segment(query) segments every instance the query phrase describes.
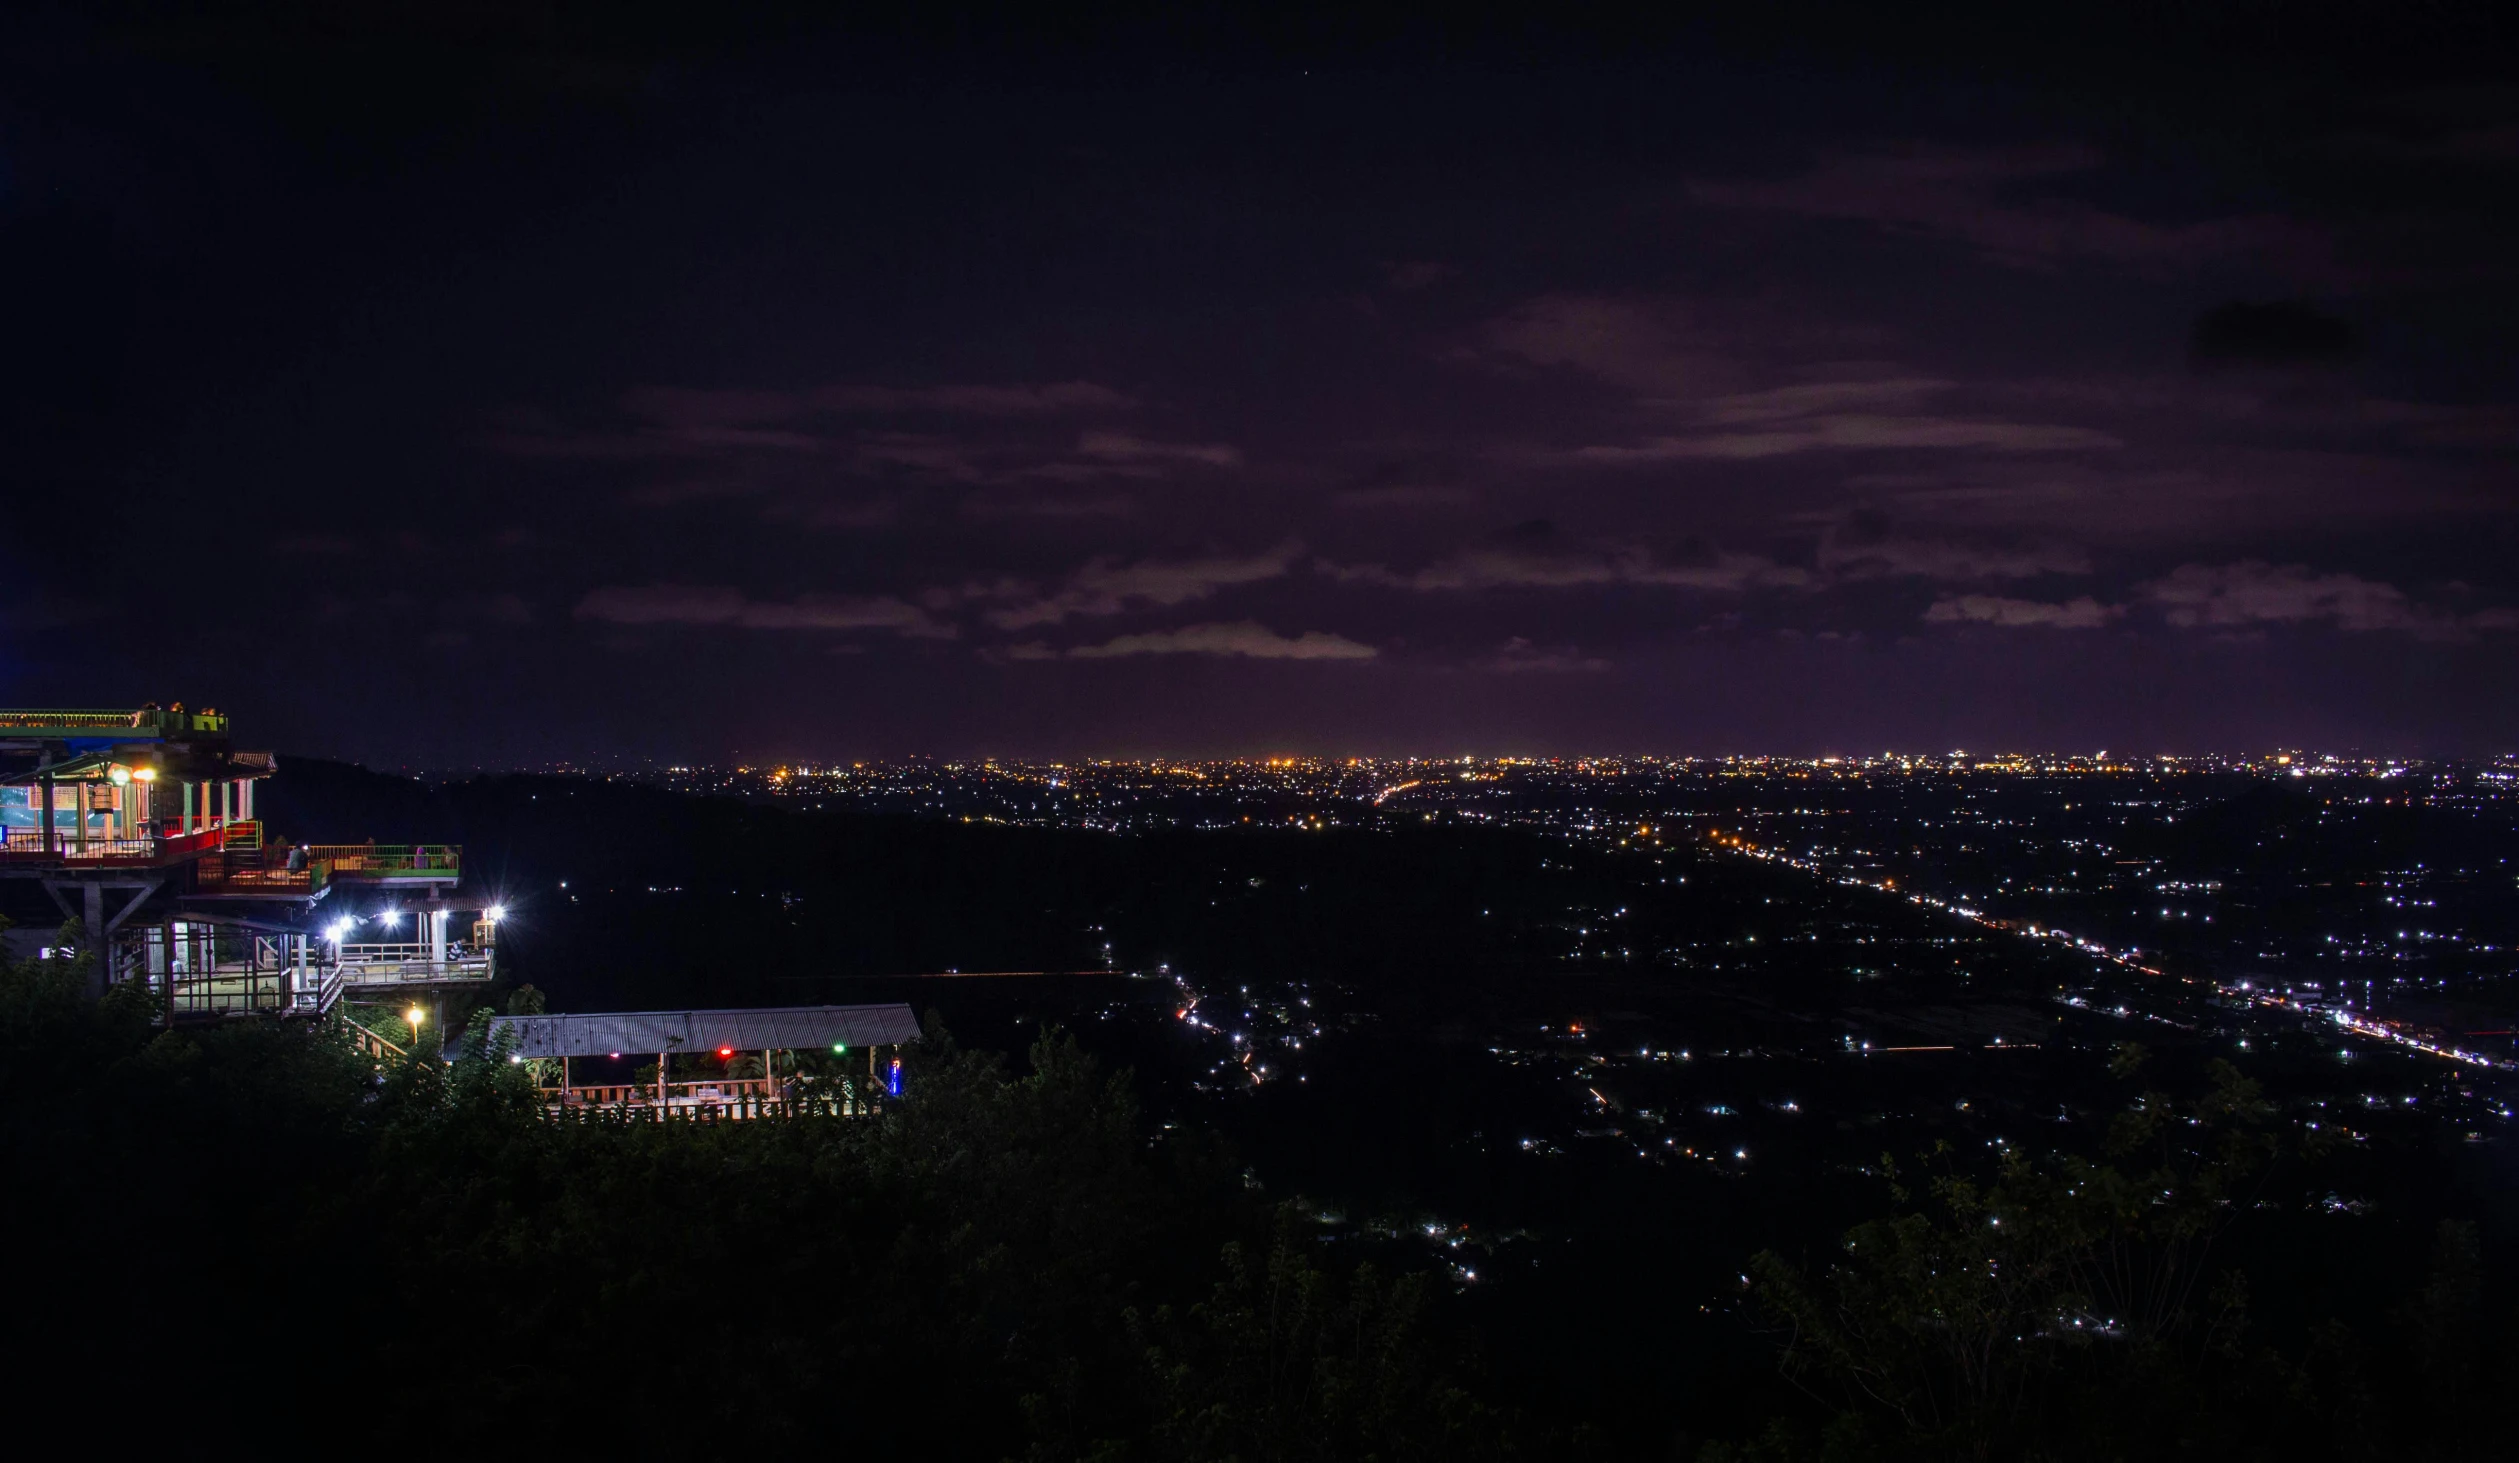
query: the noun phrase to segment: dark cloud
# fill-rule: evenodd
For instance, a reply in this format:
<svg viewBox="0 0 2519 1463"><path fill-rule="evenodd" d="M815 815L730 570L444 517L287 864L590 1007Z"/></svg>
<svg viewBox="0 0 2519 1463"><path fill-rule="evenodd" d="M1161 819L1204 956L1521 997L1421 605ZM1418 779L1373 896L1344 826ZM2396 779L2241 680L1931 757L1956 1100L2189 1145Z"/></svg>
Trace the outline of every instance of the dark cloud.
<svg viewBox="0 0 2519 1463"><path fill-rule="evenodd" d="M1275 579L1286 575L1301 553L1301 544L1291 541L1256 555L1137 561L1124 564L1101 558L1087 564L1046 595L1021 595L1016 602L985 612L988 622L1006 631L1062 622L1072 617L1112 616L1133 607L1172 607L1209 597L1224 589Z"/></svg>
<svg viewBox="0 0 2519 1463"><path fill-rule="evenodd" d="M2351 323L2299 301L2250 302L2233 301L2208 310L2197 318L2190 337L2190 359L2203 366L2325 364L2348 361L2363 352L2363 334Z"/></svg>
<svg viewBox="0 0 2519 1463"><path fill-rule="evenodd" d="M1607 658L1585 654L1572 645L1538 646L1526 637L1516 636L1507 639L1484 664L1484 668L1508 674L1537 673L1545 674L1590 673L1610 670L1613 663Z"/></svg>
<svg viewBox="0 0 2519 1463"><path fill-rule="evenodd" d="M1941 580L2023 579L2046 575L2087 575L2093 566L2087 550L2060 542L1995 538L1981 533L1970 539L1905 533L1878 511L1859 510L1830 525L1817 547L1816 566L1821 573L1839 580L1905 576Z"/></svg>
<svg viewBox="0 0 2519 1463"><path fill-rule="evenodd" d="M2419 602L2397 586L2345 572L2319 573L2302 564L2274 565L2256 559L2222 565L2186 564L2141 587L2145 598L2170 625L2185 629L2237 630L2319 623L2352 633L2401 632L2427 638L2460 639L2474 632L2506 630L2519 622L2508 609L2488 609L2463 614L2440 605Z"/></svg>
<svg viewBox="0 0 2519 1463"><path fill-rule="evenodd" d="M603 588L587 593L574 608L575 619L628 627L675 626L787 631L804 630L837 631L880 629L915 638L952 638L958 631L932 617L927 610L896 597L808 595L789 600L755 600L733 587L661 584L648 586Z"/></svg>
<svg viewBox="0 0 2519 1463"><path fill-rule="evenodd" d="M1321 564L1322 573L1338 582L1439 593L1458 593L1488 590L1559 590L1621 586L1736 593L1752 590L1800 588L1813 582L1807 571L1754 554L1720 552L1701 544L1677 554L1659 553L1640 543L1569 538L1545 520L1531 520L1480 543L1470 545L1415 570L1401 571L1377 564Z"/></svg>
<svg viewBox="0 0 2519 1463"><path fill-rule="evenodd" d="M1379 653L1372 647L1330 632L1308 631L1289 636L1248 620L1239 622L1198 624L1175 629L1122 635L1103 643L1073 647L1064 653L1073 659L1107 659L1137 656L1197 655L1269 660L1344 661L1373 659Z"/></svg>
<svg viewBox="0 0 2519 1463"><path fill-rule="evenodd" d="M2087 595L2059 603L1986 595L1964 595L1936 600L1922 617L1930 624L1980 624L2006 628L2034 628L2068 630L2098 629L2123 616L2122 606L2105 605Z"/></svg>
<svg viewBox="0 0 2519 1463"><path fill-rule="evenodd" d="M2072 187L2103 171L2107 155L2085 142L2041 142L1989 148L1912 142L1827 153L1808 172L1775 181L1693 181L1688 196L1705 206L1773 212L1873 226L1888 232L1961 245L2008 266L2052 271L2082 260L2153 269L2185 269L2246 257L2288 273L2324 276L2333 270L2324 234L2297 219L2264 212L2187 221L2146 219L2097 205Z"/></svg>

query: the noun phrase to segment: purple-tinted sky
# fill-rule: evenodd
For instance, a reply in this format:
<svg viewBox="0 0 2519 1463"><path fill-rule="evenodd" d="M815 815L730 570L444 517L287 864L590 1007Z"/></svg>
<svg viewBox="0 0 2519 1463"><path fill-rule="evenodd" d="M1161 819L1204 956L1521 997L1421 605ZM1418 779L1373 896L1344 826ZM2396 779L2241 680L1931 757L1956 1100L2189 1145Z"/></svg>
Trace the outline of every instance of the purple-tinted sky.
<svg viewBox="0 0 2519 1463"><path fill-rule="evenodd" d="M13 526L0 547L0 703L217 703L264 743L416 765L639 756L2129 747L2180 751L2286 743L2488 753L2519 747L2518 105L2492 28L2373 47L2358 18L2297 44L2276 25L2095 49L1703 31L1406 45L1128 31L952 45L783 23L701 36L298 26L278 7L260 30L26 24L10 32L0 158Z"/></svg>

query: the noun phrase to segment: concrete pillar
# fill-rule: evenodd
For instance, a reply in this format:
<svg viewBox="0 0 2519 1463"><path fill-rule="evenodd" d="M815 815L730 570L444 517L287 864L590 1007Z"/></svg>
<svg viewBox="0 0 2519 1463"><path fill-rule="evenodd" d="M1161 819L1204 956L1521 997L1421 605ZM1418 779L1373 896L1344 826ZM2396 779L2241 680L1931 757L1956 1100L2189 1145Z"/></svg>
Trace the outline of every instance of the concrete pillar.
<svg viewBox="0 0 2519 1463"><path fill-rule="evenodd" d="M434 978L443 978L446 959L446 936L449 914L444 908L427 911L427 927L428 957Z"/></svg>
<svg viewBox="0 0 2519 1463"><path fill-rule="evenodd" d="M88 982L88 993L91 998L102 997L111 977L109 944L105 935L105 920L103 890L99 884L90 881L83 889L83 904L84 940L93 957Z"/></svg>

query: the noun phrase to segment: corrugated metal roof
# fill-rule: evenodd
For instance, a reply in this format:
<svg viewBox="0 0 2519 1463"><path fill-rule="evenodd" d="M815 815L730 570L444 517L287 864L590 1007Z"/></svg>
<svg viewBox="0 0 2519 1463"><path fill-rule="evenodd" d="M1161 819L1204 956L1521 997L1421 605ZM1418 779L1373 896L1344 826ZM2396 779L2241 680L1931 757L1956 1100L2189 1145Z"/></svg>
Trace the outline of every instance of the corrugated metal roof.
<svg viewBox="0 0 2519 1463"><path fill-rule="evenodd" d="M712 1051L725 1046L741 1050L825 1048L843 1043L852 1048L917 1040L920 1029L909 1005L896 1003L782 1008L531 1015L495 1017L492 1031L516 1031L520 1056L537 1057Z"/></svg>

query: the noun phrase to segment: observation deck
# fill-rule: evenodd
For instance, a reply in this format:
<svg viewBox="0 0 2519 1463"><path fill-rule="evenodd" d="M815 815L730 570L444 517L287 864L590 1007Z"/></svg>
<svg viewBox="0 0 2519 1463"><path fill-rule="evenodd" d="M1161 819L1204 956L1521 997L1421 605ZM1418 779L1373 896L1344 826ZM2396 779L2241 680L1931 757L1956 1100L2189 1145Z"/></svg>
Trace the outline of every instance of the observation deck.
<svg viewBox="0 0 2519 1463"><path fill-rule="evenodd" d="M343 981L350 989L365 990L487 983L495 975L495 945L478 941L470 943L384 942L346 943L336 946Z"/></svg>
<svg viewBox="0 0 2519 1463"><path fill-rule="evenodd" d="M122 981L145 981L168 1021L236 1015L321 1015L348 989L476 986L494 979L497 904L456 895L464 870L460 845L421 843L291 844L269 838L254 809L256 785L278 771L272 753L233 749L225 715L172 707L0 709L0 877L39 881L66 918L76 918L98 953L90 994ZM477 912L468 941L453 938L458 909Z"/></svg>
<svg viewBox="0 0 2519 1463"><path fill-rule="evenodd" d="M257 836L249 842L233 841L220 849L218 857L202 859L195 871L196 896L227 899L311 899L337 885L412 890L434 895L461 883L462 847L442 844L278 845L264 847Z"/></svg>

